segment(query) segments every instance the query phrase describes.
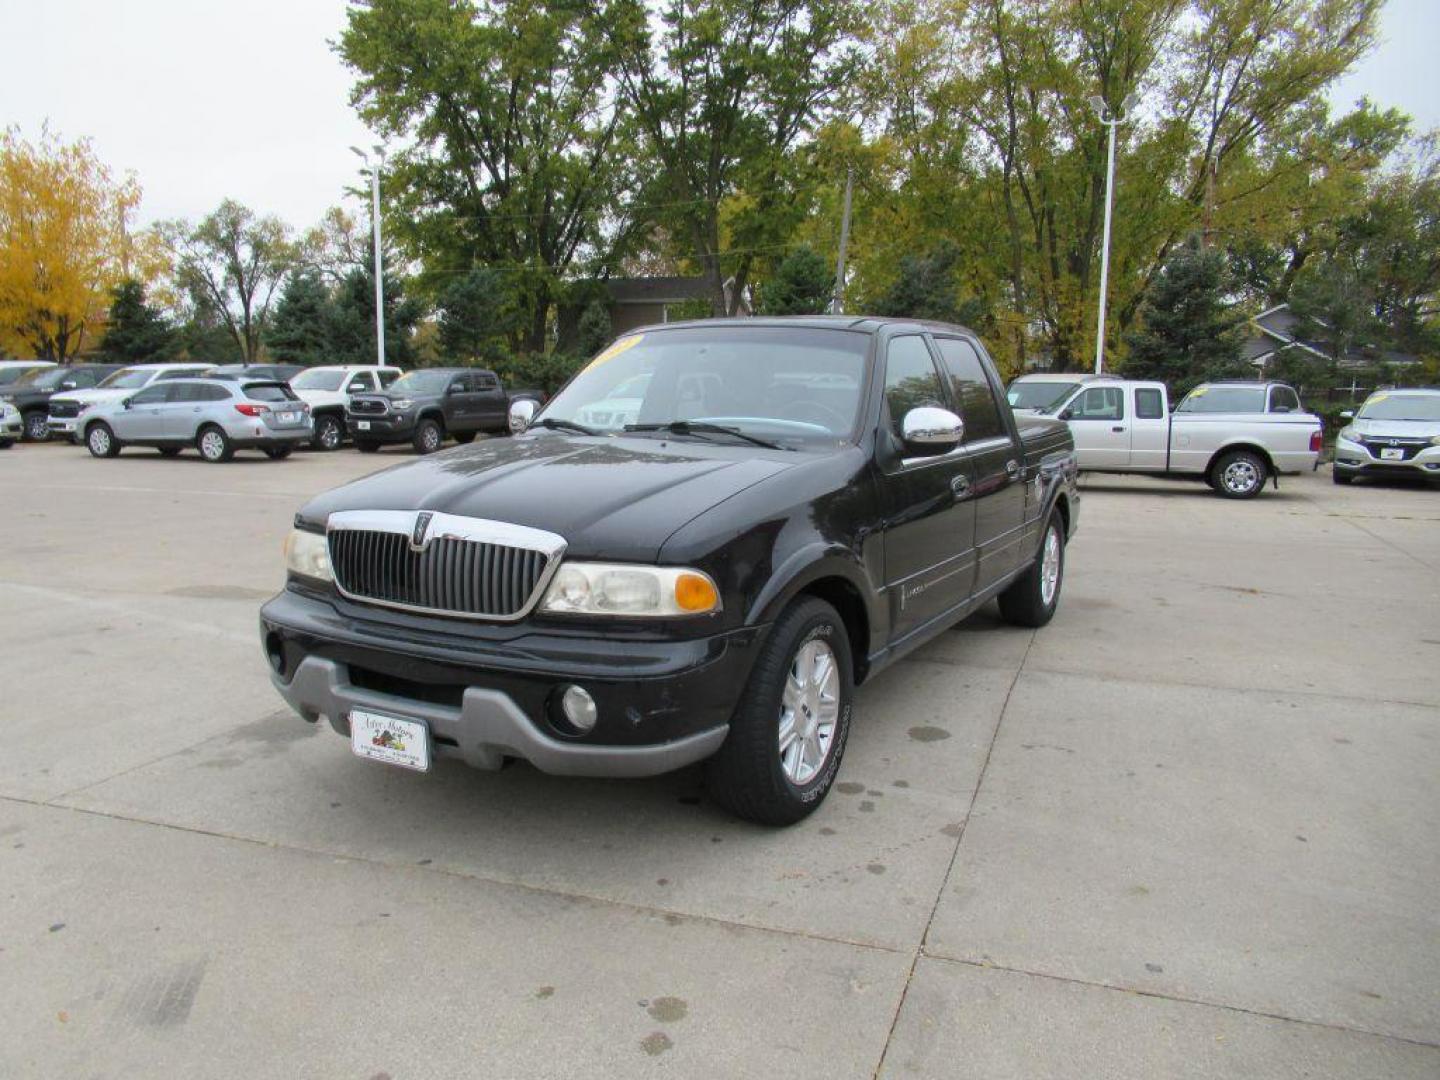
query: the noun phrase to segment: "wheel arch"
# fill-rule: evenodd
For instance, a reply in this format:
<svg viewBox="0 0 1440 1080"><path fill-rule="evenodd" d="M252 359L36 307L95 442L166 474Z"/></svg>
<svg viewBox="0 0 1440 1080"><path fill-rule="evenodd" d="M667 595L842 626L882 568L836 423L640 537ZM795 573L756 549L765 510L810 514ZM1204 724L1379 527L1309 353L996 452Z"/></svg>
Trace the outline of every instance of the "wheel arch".
<svg viewBox="0 0 1440 1080"><path fill-rule="evenodd" d="M1268 449L1259 443L1251 440L1239 439L1232 442L1224 444L1214 451L1205 466L1204 475L1209 477L1220 459L1229 453L1242 450L1252 452L1261 459L1269 473L1273 475L1278 471Z"/></svg>
<svg viewBox="0 0 1440 1080"><path fill-rule="evenodd" d="M845 626L851 649L856 684L863 682L869 670L869 657L879 647L875 639L878 629L884 626L883 596L876 591L859 560L847 549L815 545L796 552L777 569L750 607L747 619L748 624L773 622L783 610L801 596L813 596L825 601L835 608Z"/></svg>

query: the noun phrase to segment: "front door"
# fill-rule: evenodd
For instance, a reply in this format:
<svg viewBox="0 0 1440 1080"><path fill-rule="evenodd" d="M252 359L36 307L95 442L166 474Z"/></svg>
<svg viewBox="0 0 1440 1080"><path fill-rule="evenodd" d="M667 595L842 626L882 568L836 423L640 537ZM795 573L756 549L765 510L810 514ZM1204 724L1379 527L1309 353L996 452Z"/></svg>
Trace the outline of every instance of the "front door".
<svg viewBox="0 0 1440 1080"><path fill-rule="evenodd" d="M112 430L122 442L163 439L164 412L171 387L164 383L153 383L130 397L128 406L114 412L111 421Z"/></svg>
<svg viewBox="0 0 1440 1080"><path fill-rule="evenodd" d="M969 457L972 474L971 498L974 502L974 545L978 559L974 591L981 594L1006 579L1020 562L1026 504L1026 486L1022 451L1001 407L1003 390L988 374L976 341L957 336L937 336L936 340L954 399L965 423L965 450Z"/></svg>
<svg viewBox="0 0 1440 1080"><path fill-rule="evenodd" d="M925 405L954 408L924 336L918 334L893 337L886 348L884 427L877 441L883 501L885 505L884 565L891 620L891 642L895 642L962 604L970 596L975 574L975 504L969 497L972 481L967 455L961 450L929 457L909 455L900 437L903 416L911 409Z"/></svg>
<svg viewBox="0 0 1440 1080"><path fill-rule="evenodd" d="M1124 388L1119 386L1090 386L1079 393L1060 414L1068 422L1074 439L1079 467L1083 470L1127 469L1130 465L1131 437L1127 420Z"/></svg>

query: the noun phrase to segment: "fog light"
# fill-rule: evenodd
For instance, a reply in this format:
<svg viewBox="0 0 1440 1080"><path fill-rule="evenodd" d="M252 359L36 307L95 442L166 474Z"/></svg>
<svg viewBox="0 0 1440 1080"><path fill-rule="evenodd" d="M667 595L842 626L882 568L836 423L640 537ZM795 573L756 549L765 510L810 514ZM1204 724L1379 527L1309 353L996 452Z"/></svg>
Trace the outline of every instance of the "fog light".
<svg viewBox="0 0 1440 1080"><path fill-rule="evenodd" d="M561 706L567 720L578 732L585 733L594 728L598 714L597 707L591 695L581 687L573 685L566 689L561 700Z"/></svg>

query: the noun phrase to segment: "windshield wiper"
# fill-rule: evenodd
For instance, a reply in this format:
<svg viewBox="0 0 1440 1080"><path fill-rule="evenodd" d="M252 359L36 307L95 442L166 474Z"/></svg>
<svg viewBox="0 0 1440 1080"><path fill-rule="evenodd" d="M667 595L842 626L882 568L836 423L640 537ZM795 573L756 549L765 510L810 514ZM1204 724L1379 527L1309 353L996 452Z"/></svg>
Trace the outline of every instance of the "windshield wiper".
<svg viewBox="0 0 1440 1080"><path fill-rule="evenodd" d="M682 435L691 434L701 435L710 434L723 434L738 438L755 445L770 449L785 450L790 449L777 443L751 435L733 427L711 423L678 420L662 423L628 424L623 427L626 432L664 431Z"/></svg>
<svg viewBox="0 0 1440 1080"><path fill-rule="evenodd" d="M554 430L565 430L591 436L600 435L599 431L566 419L543 417L533 421L529 427L541 427Z"/></svg>

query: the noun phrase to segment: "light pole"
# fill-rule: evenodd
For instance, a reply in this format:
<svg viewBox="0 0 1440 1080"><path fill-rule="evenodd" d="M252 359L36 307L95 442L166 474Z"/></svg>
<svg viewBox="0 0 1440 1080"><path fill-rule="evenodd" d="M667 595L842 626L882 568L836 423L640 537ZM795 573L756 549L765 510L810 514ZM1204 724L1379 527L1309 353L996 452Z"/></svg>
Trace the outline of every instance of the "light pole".
<svg viewBox="0 0 1440 1080"><path fill-rule="evenodd" d="M384 338L383 275L379 184L381 171L386 160L383 147L376 145L374 150L379 163L371 167L369 155L354 145L349 148L361 158L371 176L374 261L377 343L377 363L382 366L386 364Z"/></svg>
<svg viewBox="0 0 1440 1080"><path fill-rule="evenodd" d="M1095 361L1095 374L1102 373L1108 286L1108 267L1111 227L1115 162L1116 128L1128 120L1139 99L1137 94L1131 93L1123 101L1118 112L1112 113L1102 97L1098 95L1090 97L1089 102L1108 131L1107 167L1097 334Z"/></svg>

